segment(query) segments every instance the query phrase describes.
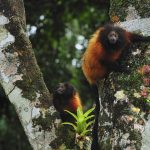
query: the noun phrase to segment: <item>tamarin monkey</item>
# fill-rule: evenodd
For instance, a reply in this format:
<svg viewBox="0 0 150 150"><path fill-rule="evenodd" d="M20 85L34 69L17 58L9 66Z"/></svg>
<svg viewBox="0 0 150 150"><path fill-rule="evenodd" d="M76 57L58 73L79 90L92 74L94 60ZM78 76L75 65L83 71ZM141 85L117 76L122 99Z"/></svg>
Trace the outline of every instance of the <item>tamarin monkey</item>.
<svg viewBox="0 0 150 150"><path fill-rule="evenodd" d="M150 41L150 36L144 37L144 36L129 32L113 24L108 24L104 26L99 28L93 35L89 41L88 46L83 56L82 61L82 69L85 76L90 84L96 84L98 80L104 79L104 78L108 76L111 71L120 72L129 72L129 71L127 67L122 65L121 62L126 58L129 53L129 47L132 43L137 42L141 42ZM97 129L98 127L98 117L100 109L100 106L98 98L96 101L95 118L95 123L93 129L93 137L92 150L98 150L98 139Z"/></svg>
<svg viewBox="0 0 150 150"><path fill-rule="evenodd" d="M53 102L54 106L59 113L62 120L62 122L73 122L73 119L75 119L63 110L67 110L73 113L76 113L78 107L79 107L83 108L82 107L81 101L78 93L74 87L70 84L66 82L64 83L59 83L56 87L53 92Z"/></svg>
<svg viewBox="0 0 150 150"><path fill-rule="evenodd" d="M141 42L150 41L150 36L144 37L144 36L129 32L119 27L112 24L109 24L99 28L93 35L89 42L88 46L83 56L82 61L83 61L82 65L82 69L85 76L90 84L96 84L97 80L103 79L108 76L108 75L111 71L122 72L126 71L126 68L122 66L121 62L122 56L123 56L130 51L128 51L130 45L135 42Z"/></svg>

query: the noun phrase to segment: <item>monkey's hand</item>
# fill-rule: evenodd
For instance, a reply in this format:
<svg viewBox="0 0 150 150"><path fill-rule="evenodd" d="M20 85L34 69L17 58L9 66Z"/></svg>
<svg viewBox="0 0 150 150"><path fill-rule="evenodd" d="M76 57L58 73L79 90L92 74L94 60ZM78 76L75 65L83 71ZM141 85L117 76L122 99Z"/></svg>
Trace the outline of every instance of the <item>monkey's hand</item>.
<svg viewBox="0 0 150 150"><path fill-rule="evenodd" d="M130 74L131 72L130 68L125 64L123 64L117 61L115 62L105 61L101 61L101 64L105 65L107 67L108 71L111 71L123 73Z"/></svg>

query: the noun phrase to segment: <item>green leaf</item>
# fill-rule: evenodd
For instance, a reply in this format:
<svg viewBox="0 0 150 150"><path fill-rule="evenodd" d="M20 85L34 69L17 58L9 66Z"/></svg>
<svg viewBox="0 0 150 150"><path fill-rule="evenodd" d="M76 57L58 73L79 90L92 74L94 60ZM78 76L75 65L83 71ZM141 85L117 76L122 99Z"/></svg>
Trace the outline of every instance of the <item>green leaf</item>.
<svg viewBox="0 0 150 150"><path fill-rule="evenodd" d="M146 100L149 104L150 100L150 99L146 99Z"/></svg>
<svg viewBox="0 0 150 150"><path fill-rule="evenodd" d="M82 136L86 135L89 131L90 133L90 130L86 130L82 132L81 135Z"/></svg>
<svg viewBox="0 0 150 150"><path fill-rule="evenodd" d="M84 113L85 118L86 117L91 113L92 113L95 108L96 107L94 107L90 109Z"/></svg>
<svg viewBox="0 0 150 150"><path fill-rule="evenodd" d="M67 110L63 110L68 113L72 116L77 120L78 120L78 117L73 113Z"/></svg>
<svg viewBox="0 0 150 150"><path fill-rule="evenodd" d="M72 123L68 122L64 122L61 124L65 125L69 125L73 127L75 131L77 131L77 127Z"/></svg>
<svg viewBox="0 0 150 150"><path fill-rule="evenodd" d="M87 134L86 133L90 131L91 130L87 130L87 128L95 121L93 120L87 123L87 119L88 120L94 117L94 115L88 115L96 108L92 108L89 110L84 114L82 108L80 107L78 107L77 111L77 115L76 115L71 112L67 110L64 110L76 119L76 125L70 122L66 122L62 124L67 125L71 125L74 129L76 132L77 133L83 136Z"/></svg>
<svg viewBox="0 0 150 150"><path fill-rule="evenodd" d="M85 118L86 121L96 116L92 115Z"/></svg>
<svg viewBox="0 0 150 150"><path fill-rule="evenodd" d="M83 117L83 111L81 107L78 107L77 112L77 116L79 119L82 115Z"/></svg>
<svg viewBox="0 0 150 150"><path fill-rule="evenodd" d="M88 128L92 123L93 125L94 121L95 120L91 121L90 122L86 124L86 128Z"/></svg>

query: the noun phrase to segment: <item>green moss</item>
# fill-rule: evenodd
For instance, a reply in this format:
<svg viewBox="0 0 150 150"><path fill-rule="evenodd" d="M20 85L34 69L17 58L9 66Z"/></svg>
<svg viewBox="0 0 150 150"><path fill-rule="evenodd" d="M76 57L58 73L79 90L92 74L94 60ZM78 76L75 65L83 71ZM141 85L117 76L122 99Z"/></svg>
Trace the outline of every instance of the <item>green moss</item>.
<svg viewBox="0 0 150 150"><path fill-rule="evenodd" d="M67 127L63 125L61 125L57 128L56 132L56 136L59 138L57 138L53 141L51 143L51 147L54 149L59 149L61 148L57 146L59 146L63 143L64 143L65 147L66 145L65 150L74 149L75 145L76 147L75 142L75 133L69 126ZM61 137L63 138L60 138Z"/></svg>
<svg viewBox="0 0 150 150"><path fill-rule="evenodd" d="M16 81L16 85L20 88L23 89L23 94L22 92L23 97L27 98L27 99L31 100L31 101L36 99L36 92L34 87L33 80L30 78L24 75L22 78L24 79L22 80Z"/></svg>
<svg viewBox="0 0 150 150"><path fill-rule="evenodd" d="M20 50L17 55L21 54L21 57L20 56L17 58L15 59L19 59L20 57L21 63L17 69L18 74L23 74L22 79L24 80L20 80L16 81L15 85L21 89L22 89L22 93L23 97L24 97L32 101L33 100L35 100L36 96L36 91L38 91L37 87L37 82L39 77L40 78L41 76L38 70L36 71L35 71L33 63L32 58L29 59L29 57L29 53L25 52L26 54L26 56L25 56L23 52L22 51L22 55L21 52ZM5 51L5 53L8 53L13 54L14 52L14 48L17 51L15 48L16 48L16 43L9 45ZM29 71L29 73L28 76L26 72L25 69L29 69L25 63L27 63L30 67L31 69ZM15 58L14 58L12 54L12 58L8 58L9 63L12 63L13 62ZM27 59L26 61L28 62L24 62L22 61L25 61L25 59ZM26 58L25 58L26 57L28 57L28 59ZM23 45L20 46L23 47ZM30 63L32 61L31 65ZM32 69L33 66L33 71ZM30 60L30 61L27 61L29 60ZM37 90L35 90L36 88ZM18 45L18 42L17 43Z"/></svg>
<svg viewBox="0 0 150 150"><path fill-rule="evenodd" d="M53 121L56 119L57 115L57 113L56 113L52 115L51 115L50 111L46 111L43 118L43 114L41 112L40 115L38 118L33 119L33 125L34 127L38 125L40 125L42 130L49 131L51 130L51 126Z"/></svg>
<svg viewBox="0 0 150 150"><path fill-rule="evenodd" d="M134 141L132 142L136 141L136 144L135 145L137 150L140 150L142 143L141 144L142 138L141 133L139 131L135 130L134 131L130 131L130 135L129 138L131 142Z"/></svg>
<svg viewBox="0 0 150 150"><path fill-rule="evenodd" d="M121 0L111 0L110 3L110 12L109 10L110 17L115 16L119 17L120 22L121 21L124 21L126 14L126 9L129 4L128 3L128 2Z"/></svg>
<svg viewBox="0 0 150 150"><path fill-rule="evenodd" d="M138 44L132 46L131 50L135 52L137 48L143 52L134 56L130 54L130 57L128 57L128 63L131 69L131 73L129 74L112 73L110 76L110 84L106 85L105 84L106 90L102 92L106 94L106 99L102 97L102 101L103 109L105 109L105 103L111 106L108 106L108 109L109 113L104 121L107 122L107 121L112 123L113 125L112 129L115 133L108 132L108 128L105 124L104 126L104 130L107 133L111 133L109 134L113 136L113 138L118 136L119 138L115 141L117 146L113 148L115 149L113 150L120 150L125 149L129 146L133 146L137 147L134 149L140 150L141 146L141 131L134 128L135 123L138 126L143 125L139 123L138 120L142 120L143 116L140 115L147 112L148 112L149 108L150 108L148 103L144 100L144 97L140 96L141 90L141 86L144 85L143 80L144 76L142 74L138 73L138 69L144 65L145 65L149 64L150 60L146 54L145 51L149 49L148 44L140 43L136 43ZM137 13L136 15L141 16L141 18L147 17L150 16L149 5L149 0L132 0L134 1L126 0L127 1L119 0L111 0L110 3L110 17L115 20L116 18L116 20L125 21L128 14L128 9L129 7L133 7ZM121 90L123 90L125 94L126 98L125 99L127 100L120 100L114 102L116 103L113 103L115 98L113 94ZM121 145L119 145L121 141L122 137L121 137L120 133L124 135L124 134L129 133L130 136L127 140L131 141L131 143L125 143ZM135 108L133 106L140 108L140 112L136 112L131 108ZM110 141L107 142L108 146L111 140L112 139L109 139L105 136L105 132L104 133L100 133ZM114 91L110 90L110 86L114 87ZM139 96L135 97L134 93L139 94ZM113 147L109 148L109 147L106 149L110 149ZM108 120L108 116L109 118L111 120ZM104 150L107 148L103 148ZM105 114L102 115L105 116ZM113 102L110 101L112 100ZM104 145L106 144L105 142Z"/></svg>
<svg viewBox="0 0 150 150"><path fill-rule="evenodd" d="M139 15L139 16L144 17L148 17L150 16L149 5L149 0L131 0L133 1L127 0L126 1L120 0L111 0L110 3L110 14L111 18L113 16L118 16L120 20L121 21L125 21L125 17L127 16L127 11L126 11L129 6L131 6L135 7L135 11L136 9L137 11Z"/></svg>
<svg viewBox="0 0 150 150"><path fill-rule="evenodd" d="M101 145L101 148L102 150L111 150L112 149L112 144L110 143L110 139L106 140L105 142L106 142L106 143L101 142L100 144ZM107 144L106 143L107 143Z"/></svg>
<svg viewBox="0 0 150 150"><path fill-rule="evenodd" d="M75 136L75 132L72 131L71 127L67 126L69 127L67 127L61 124L59 125L58 126L58 127L55 126L56 131L55 129L56 138L51 143L51 147L54 149L60 149L60 147L59 146L63 144L61 143L64 143L64 146L67 146L67 147L64 147L65 148L64 150L69 149L73 149L75 145ZM54 123L57 117L58 117L58 113L53 113L55 114L51 115L50 111L46 111L44 116L44 118L42 112L41 115L37 118L33 119L33 125L34 127L38 125L41 127L39 130L50 131L50 133L52 129L52 125L54 125ZM61 149L63 149L63 147L63 146L61 146ZM72 144L73 142L74 144ZM63 138L60 138L61 137Z"/></svg>
<svg viewBox="0 0 150 150"><path fill-rule="evenodd" d="M141 75L136 72L138 71L135 71L133 72L129 75L123 74L118 77L118 82L120 87L124 87L122 88L126 91L130 91L132 89L139 89L140 85L141 87L142 81L142 76Z"/></svg>

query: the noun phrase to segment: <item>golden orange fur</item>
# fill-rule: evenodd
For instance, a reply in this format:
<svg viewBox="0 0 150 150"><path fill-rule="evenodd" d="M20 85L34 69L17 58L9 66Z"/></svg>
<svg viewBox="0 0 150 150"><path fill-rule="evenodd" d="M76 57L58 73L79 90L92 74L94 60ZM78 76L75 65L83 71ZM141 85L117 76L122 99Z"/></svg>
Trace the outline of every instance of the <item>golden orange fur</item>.
<svg viewBox="0 0 150 150"><path fill-rule="evenodd" d="M70 99L72 100L69 100L69 103L66 109L66 110L70 110L71 111L76 112L78 107L81 107L82 109L82 106L80 98L78 93L76 91L75 95Z"/></svg>
<svg viewBox="0 0 150 150"><path fill-rule="evenodd" d="M101 44L98 40L98 37L101 31L105 29L103 28L101 28L97 30L89 41L88 47L87 48L82 58L82 69L85 76L90 84L96 84L97 81L105 77L108 73L108 71L106 67L100 63L100 60L105 60L105 59L113 61L115 61L119 58L122 51L121 50L117 51L107 54Z"/></svg>

